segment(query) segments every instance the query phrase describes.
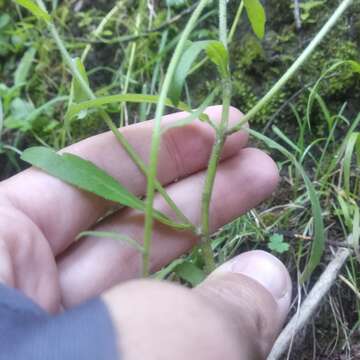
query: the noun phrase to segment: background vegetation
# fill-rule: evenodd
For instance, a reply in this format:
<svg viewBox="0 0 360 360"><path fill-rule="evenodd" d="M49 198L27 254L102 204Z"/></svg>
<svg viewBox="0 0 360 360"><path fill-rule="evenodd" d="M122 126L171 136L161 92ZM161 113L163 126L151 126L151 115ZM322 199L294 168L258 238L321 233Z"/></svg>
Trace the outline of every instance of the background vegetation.
<svg viewBox="0 0 360 360"><path fill-rule="evenodd" d="M354 242L359 227L360 179L360 143L359 128L360 80L359 71L345 63L337 66L343 61L360 61L360 4L356 1L303 68L252 123L252 127L288 149L305 168L320 198L327 242L322 264L326 264L338 246L348 246L347 240L351 234ZM2 106L0 150L1 178L5 178L25 167L18 154L28 146L41 144L58 149L106 129L97 115L90 113L67 124L64 120L72 77L63 62L45 26L33 16L10 1L0 0L0 97ZM48 7L53 8L57 26L69 52L78 56L89 46L85 64L92 87L98 96L125 92L157 94L173 49L194 5L193 1L150 1L143 14L137 11L137 3L133 1L52 0L47 2ZM308 281L302 284L298 280L307 262L314 233L314 220L310 205L310 196L290 158L274 150L270 152L281 168L282 182L275 196L267 203L225 227L214 236L213 246L219 263L239 252L260 247L272 251L284 261L292 272L296 294L293 307L295 312L298 300L306 295L322 270L321 265ZM301 28L295 27L294 2L287 0L263 0L267 15L267 26L265 38L260 41L252 32L245 13L229 46L235 93L231 104L247 112L293 62L337 6L338 0L304 0L300 2ZM291 358L346 359L360 357L359 266L355 256L349 260L342 276L324 302L321 312L295 341ZM217 83L212 66L205 58L198 62L187 82L185 92L188 103L196 108ZM196 252L176 261L157 275L195 285L203 277L201 260ZM123 125L151 118L155 109L153 105L128 105L111 105L107 109L117 124ZM191 37L193 41L217 37L217 9L215 5L207 8ZM230 0L230 25L238 7L238 1ZM95 37L94 32L105 18L107 22ZM326 74L315 91L311 91L322 74ZM257 143L269 151L266 145Z"/></svg>

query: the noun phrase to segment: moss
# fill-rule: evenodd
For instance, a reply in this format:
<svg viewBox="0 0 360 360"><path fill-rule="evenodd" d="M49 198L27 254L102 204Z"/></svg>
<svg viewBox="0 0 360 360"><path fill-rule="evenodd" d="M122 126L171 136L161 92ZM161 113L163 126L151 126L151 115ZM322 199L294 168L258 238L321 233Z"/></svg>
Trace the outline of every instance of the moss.
<svg viewBox="0 0 360 360"><path fill-rule="evenodd" d="M261 42L247 29L244 34L234 41L230 49L231 53L234 87L234 96L233 103L244 111L249 110L272 86L293 62L331 14L337 5L336 1L317 1L316 6L310 7L304 15L303 28L299 33L295 31L293 11L290 6L290 2L282 0L267 0L267 8L268 24L266 38ZM254 121L263 124L288 100L296 99L296 106L301 115L305 110L309 93L307 89L314 84L321 75L323 71L339 60L360 60L359 36L360 24L359 18L360 6L356 6L348 17L344 17L300 71L276 97L260 112ZM360 95L352 90L360 85L359 75L353 74L351 69L343 67L324 81L320 88L320 94L330 107L336 110L346 101L358 103L360 99ZM289 117L290 109L286 110L277 115L276 122ZM310 2L303 2L304 6Z"/></svg>

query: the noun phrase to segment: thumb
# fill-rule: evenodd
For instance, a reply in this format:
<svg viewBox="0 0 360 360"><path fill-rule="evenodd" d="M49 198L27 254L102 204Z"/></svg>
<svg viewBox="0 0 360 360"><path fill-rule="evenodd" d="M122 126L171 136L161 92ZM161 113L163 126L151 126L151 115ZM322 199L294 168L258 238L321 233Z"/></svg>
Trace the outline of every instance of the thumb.
<svg viewBox="0 0 360 360"><path fill-rule="evenodd" d="M196 289L190 290L170 283L147 280L132 281L119 286L104 294L103 298L109 310L117 335L119 348L124 360L133 360L143 358L150 360L160 359L235 360L263 359L267 356L288 312L291 294L291 283L287 270L281 262L271 255L262 251L252 251L243 254L223 265L213 273Z"/></svg>
<svg viewBox="0 0 360 360"><path fill-rule="evenodd" d="M290 277L286 268L279 259L266 252L257 250L244 253L224 264L211 274L195 291L200 294L216 308L225 313L241 340L244 349L253 354L258 353L259 358L265 358L270 351L274 342L284 323L290 306L292 287ZM249 355L246 359L258 358Z"/></svg>

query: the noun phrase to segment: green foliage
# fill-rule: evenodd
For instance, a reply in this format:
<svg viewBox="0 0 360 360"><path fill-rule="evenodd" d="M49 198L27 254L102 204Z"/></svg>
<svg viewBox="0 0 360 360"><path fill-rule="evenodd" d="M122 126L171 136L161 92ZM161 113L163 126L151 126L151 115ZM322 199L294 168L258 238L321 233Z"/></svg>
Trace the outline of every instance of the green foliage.
<svg viewBox="0 0 360 360"><path fill-rule="evenodd" d="M228 72L228 53L227 51L221 42L212 40L205 40L207 41L188 42L187 46L178 62L169 93L169 97L176 106L179 102L183 87L187 76L196 59L202 51L205 51L209 59L217 66L219 71L224 77Z"/></svg>
<svg viewBox="0 0 360 360"><path fill-rule="evenodd" d="M173 269L174 273L181 279L187 282L192 286L194 287L198 285L204 280L206 276L204 272L197 266L192 262L188 261L183 261L185 262L182 262Z"/></svg>
<svg viewBox="0 0 360 360"><path fill-rule="evenodd" d="M69 103L69 110L70 110L73 103L77 104L82 102L88 100L88 97L86 93L85 93L77 80L78 79L73 78L71 86L70 96ZM87 73L83 63L82 62L80 58L76 58L73 60L77 69L81 75L86 84L89 86L89 81ZM81 111L77 114L78 119L82 119L86 117L88 111L85 110Z"/></svg>
<svg viewBox="0 0 360 360"><path fill-rule="evenodd" d="M14 85L15 87L24 85L24 84L27 79L36 54L36 49L32 47L30 47L25 53L22 58L14 74Z"/></svg>
<svg viewBox="0 0 360 360"><path fill-rule="evenodd" d="M270 238L269 240L268 247L271 251L281 254L285 252L289 251L290 245L284 241L284 236L281 234L273 234Z"/></svg>
<svg viewBox="0 0 360 360"><path fill-rule="evenodd" d="M44 10L42 9L38 6L33 1L29 0L15 0L16 3L24 7L25 8L38 18L47 22L49 22L51 19L50 15Z"/></svg>
<svg viewBox="0 0 360 360"><path fill-rule="evenodd" d="M312 18L312 13L313 15L314 10L322 10L325 5L326 5L326 1L324 0L307 0L309 1L302 2L299 4L301 17L302 22L310 23L314 23L316 20Z"/></svg>
<svg viewBox="0 0 360 360"><path fill-rule="evenodd" d="M75 155L69 154L60 155L50 149L42 147L33 147L24 151L21 158L25 161L64 181L81 189L95 194L103 198L135 209L144 210L144 203L129 191L115 179L109 175L104 171L100 169L90 162Z"/></svg>
<svg viewBox="0 0 360 360"><path fill-rule="evenodd" d="M96 6L72 11L72 5L64 0L52 12L66 47L75 56L80 56L86 46L90 46L88 55L83 63L76 57L76 68L96 95L97 100L89 100L62 60L43 23L34 16L19 18L13 5L1 4L0 27L0 104L2 104L4 124L0 152L7 155L6 164L13 169L18 165L12 152L29 144L46 143L55 149L105 129L98 117L104 109L117 124L128 123L145 120L153 115L168 63L189 15L177 16L193 3L189 1L168 1L169 8L162 2L156 3L154 19L136 27L137 10L130 1L121 2L121 10L112 16L99 34L94 35L94 30L108 14L110 4L96 2ZM217 235L213 243L219 263L243 249L271 246L275 252L283 251L293 255L301 269L306 265L307 278L319 261L324 247L324 227L331 228L335 223L337 234L358 233L354 219L357 215L356 205L360 189L358 177L360 146L354 135L345 138L347 145L339 152L339 144L357 112L360 94L353 90L359 87L359 40L360 22L356 21L360 9L354 6L353 14L341 21L332 34L317 50L311 59L297 76L257 114L253 127L260 128L266 124L272 139L286 149L275 156L286 180L285 189L269 203L274 209L244 216ZM171 89L174 93L173 100L166 100L166 107L177 107L184 110L197 109L173 125L182 126L191 122L198 114L204 122L209 118L200 115L210 102L220 102L218 77L211 62L215 63L222 74L231 69L233 81L233 105L245 112L252 108L297 57L338 2L334 1L301 1L302 31L295 31L292 1L267 0L267 20L259 10L253 11L249 7L260 6L257 2L245 1L246 8L255 36L248 24L241 19L228 53L219 42L207 40L218 38L213 4L209 5L190 35L191 40L178 65ZM201 279L199 270L204 264L191 254L190 258L172 263L165 276L170 274L194 285ZM307 243L291 238L291 248L278 235L283 229L306 234L312 241ZM335 64L344 60L353 60L352 66L334 68L315 86L317 79ZM66 110L74 121L68 124L72 131L65 131L64 117ZM229 2L229 6L238 7L239 2ZM275 233L274 238L268 239L268 233ZM209 45L199 50L201 42ZM233 17L231 11L228 17L229 23ZM264 37L265 20L268 29ZM272 128L269 119L278 126ZM346 99L348 106L341 107Z"/></svg>
<svg viewBox="0 0 360 360"><path fill-rule="evenodd" d="M246 9L248 17L252 26L253 30L257 36L261 39L264 37L265 31L266 16L265 11L260 1L258 0L244 0L244 5Z"/></svg>

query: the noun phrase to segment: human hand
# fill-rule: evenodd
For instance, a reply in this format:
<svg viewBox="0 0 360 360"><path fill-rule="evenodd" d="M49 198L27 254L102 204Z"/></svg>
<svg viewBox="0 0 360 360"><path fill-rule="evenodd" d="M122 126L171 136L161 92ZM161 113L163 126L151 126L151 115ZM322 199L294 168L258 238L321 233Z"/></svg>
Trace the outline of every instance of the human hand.
<svg viewBox="0 0 360 360"><path fill-rule="evenodd" d="M32 167L0 184L0 281L20 290L50 312L57 312L62 307L69 308L100 294L107 305L119 334L119 343L125 359L169 359L195 358L200 359L250 359L265 356L282 324L288 309L291 290L290 280L286 270L278 260L263 252L252 252L241 255L230 263L223 265L197 289L189 290L170 284L144 280L124 282L139 276L140 256L125 244L109 239L87 238L74 242L78 233L91 228L97 231L114 231L125 234L138 241L143 237L143 214L130 209L121 210L98 222L113 207L110 203L66 184ZM211 225L213 231L255 206L272 193L278 181L276 166L268 156L259 150L246 148L247 132L240 132L228 138L217 175L211 207ZM213 130L200 121L188 126L169 130L164 136L159 156L158 178L181 209L195 224L199 224L202 182L214 138ZM136 195L144 195L146 180L109 132L85 140L66 149L97 164L116 178ZM154 230L151 265L156 270L191 248L197 241L195 236L187 232L177 232L157 223ZM142 158L147 161L151 137L151 121L122 129L125 136ZM207 112L214 121L220 121L221 107L211 107ZM172 213L159 196L154 205L164 213ZM240 112L231 108L230 123L237 123L241 116ZM173 114L163 119L168 122L181 118L182 114Z"/></svg>

